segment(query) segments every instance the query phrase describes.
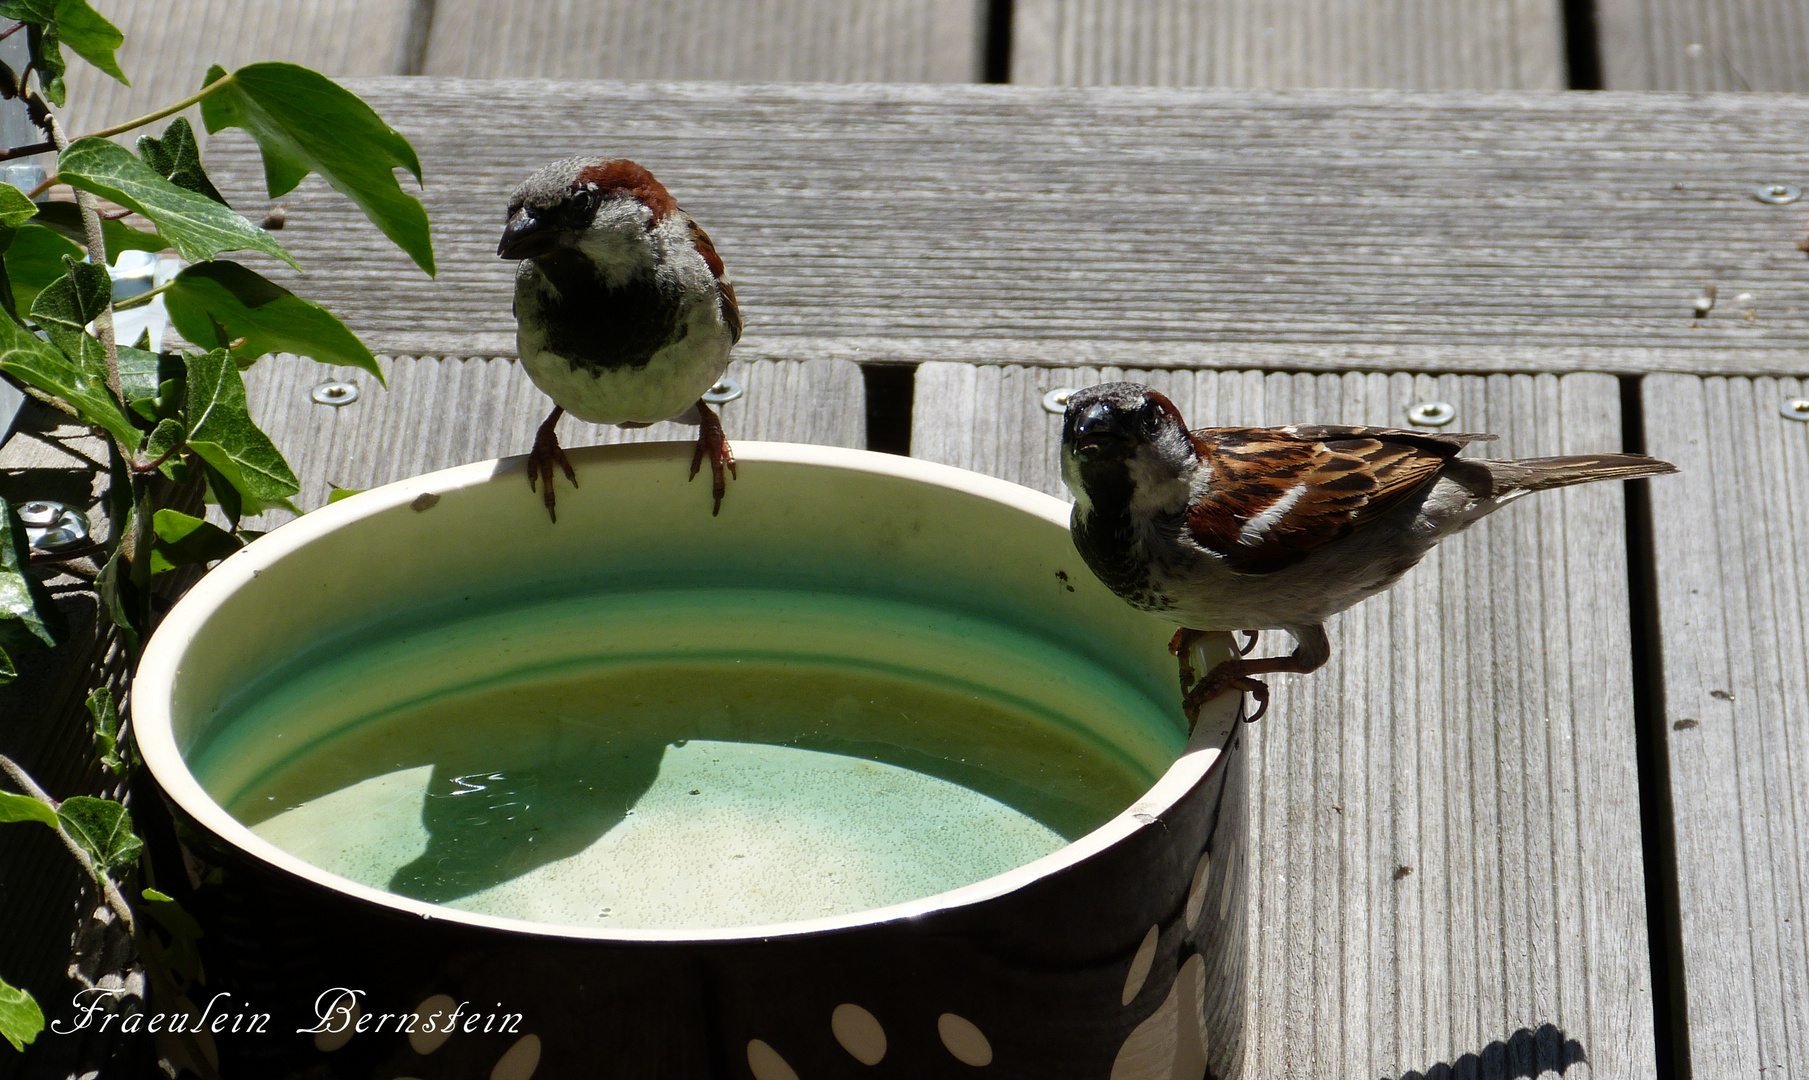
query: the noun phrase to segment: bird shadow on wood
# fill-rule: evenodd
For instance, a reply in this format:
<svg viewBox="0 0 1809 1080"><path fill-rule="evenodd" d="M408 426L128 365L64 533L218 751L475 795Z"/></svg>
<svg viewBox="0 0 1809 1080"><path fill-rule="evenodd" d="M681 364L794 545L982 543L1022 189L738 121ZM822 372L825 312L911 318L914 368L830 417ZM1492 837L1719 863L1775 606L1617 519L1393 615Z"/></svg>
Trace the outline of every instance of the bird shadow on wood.
<svg viewBox="0 0 1809 1080"><path fill-rule="evenodd" d="M1506 1039L1492 1042L1480 1052L1464 1054L1454 1062L1436 1064L1423 1071L1411 1071L1401 1074L1397 1080L1535 1080L1550 1073L1564 1074L1572 1065L1588 1062L1583 1047L1554 1025L1545 1024L1535 1029L1520 1029Z"/></svg>

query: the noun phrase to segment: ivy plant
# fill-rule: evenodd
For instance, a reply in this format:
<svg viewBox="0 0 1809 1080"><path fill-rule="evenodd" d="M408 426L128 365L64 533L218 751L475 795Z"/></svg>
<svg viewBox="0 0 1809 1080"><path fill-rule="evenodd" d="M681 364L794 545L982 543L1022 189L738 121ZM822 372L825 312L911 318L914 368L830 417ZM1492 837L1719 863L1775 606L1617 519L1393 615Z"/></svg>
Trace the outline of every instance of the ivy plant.
<svg viewBox="0 0 1809 1080"><path fill-rule="evenodd" d="M315 71L284 62L207 70L198 93L125 123L71 138L53 111L65 103L66 51L125 83L116 55L124 36L86 0L0 0L0 37L24 31L30 60L20 72L0 63L0 98L22 102L42 141L0 149L0 160L55 152L55 173L30 194L0 184L0 376L89 429L108 443L107 534L86 550L57 557L32 553L17 509L0 498L0 684L16 679L20 654L59 646L68 630L40 575L49 563L83 556L102 569L92 585L132 658L154 626L159 576L221 559L249 540L243 519L268 507L292 509L299 482L277 447L250 417L241 371L277 351L381 374L370 350L329 311L264 278L257 266L298 263L274 235L230 206L206 173L196 134L179 113L197 104L208 133L239 127L257 141L271 198L290 192L311 172L355 203L377 228L431 276L435 262L426 211L396 178L398 168L421 182L421 165L412 147L359 98ZM0 754L0 767L17 791L0 790L0 829L52 829L100 894L93 918L129 939L135 967L116 982L174 1003L201 977L194 944L202 929L171 897L141 884L144 846L123 803L85 795L56 800L15 762ZM162 294L173 326L194 347L157 353L114 340L113 312ZM106 267L124 250L173 250L188 264L170 282L117 304ZM96 760L122 781L135 766L122 703L103 685L88 698ZM0 979L0 1037L19 1050L42 1032L45 1014L29 993ZM203 1047L165 1040L157 1047L167 1071L216 1072ZM194 513L203 501L217 508L220 525ZM113 140L141 130L134 150ZM75 202L50 198L60 188L70 189Z"/></svg>

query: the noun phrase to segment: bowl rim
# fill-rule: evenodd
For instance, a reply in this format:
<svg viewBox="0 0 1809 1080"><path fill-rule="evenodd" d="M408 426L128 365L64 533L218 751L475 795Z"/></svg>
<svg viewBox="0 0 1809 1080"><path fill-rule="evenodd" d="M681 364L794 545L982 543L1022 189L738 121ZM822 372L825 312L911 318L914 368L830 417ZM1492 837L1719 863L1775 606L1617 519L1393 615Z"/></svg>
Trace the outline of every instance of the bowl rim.
<svg viewBox="0 0 1809 1080"><path fill-rule="evenodd" d="M333 892L417 918L540 938L631 944L721 944L834 933L900 923L993 900L1084 863L1143 830L1158 826L1160 817L1205 779L1222 753L1212 738L1241 707L1241 696L1223 696L1207 706L1223 716L1203 715L1179 757L1145 793L1110 820L1053 852L1001 873L926 897L838 915L777 923L683 929L597 929L464 911L378 889L321 869L261 838L208 795L185 763L175 740L170 705L175 676L185 650L203 624L233 592L292 551L365 518L410 505L417 497L492 483L520 483L527 458L521 456L480 461L405 479L353 495L289 521L232 554L199 580L168 613L144 649L134 682L133 727L143 764L167 799L191 820L248 857ZM737 461L836 468L913 481L984 498L1067 528L1070 504L1047 494L985 474L905 456L812 444L737 441ZM625 443L569 449L575 467L618 461L690 460L692 442Z"/></svg>

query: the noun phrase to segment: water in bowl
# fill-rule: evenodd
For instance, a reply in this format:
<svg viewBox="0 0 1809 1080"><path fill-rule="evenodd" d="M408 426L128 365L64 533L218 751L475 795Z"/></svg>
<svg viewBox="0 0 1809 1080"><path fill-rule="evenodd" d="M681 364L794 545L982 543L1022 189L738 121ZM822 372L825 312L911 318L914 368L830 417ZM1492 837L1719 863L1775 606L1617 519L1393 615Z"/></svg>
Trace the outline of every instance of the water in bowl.
<svg viewBox="0 0 1809 1080"><path fill-rule="evenodd" d="M265 840L321 868L363 884L473 912L602 929L683 929L768 924L854 912L939 893L1030 862L1110 819L1144 791L1174 756L1173 722L1107 671L1023 631L893 600L769 590L673 590L569 597L480 611L452 611L317 646L232 701L189 760L210 793Z"/></svg>

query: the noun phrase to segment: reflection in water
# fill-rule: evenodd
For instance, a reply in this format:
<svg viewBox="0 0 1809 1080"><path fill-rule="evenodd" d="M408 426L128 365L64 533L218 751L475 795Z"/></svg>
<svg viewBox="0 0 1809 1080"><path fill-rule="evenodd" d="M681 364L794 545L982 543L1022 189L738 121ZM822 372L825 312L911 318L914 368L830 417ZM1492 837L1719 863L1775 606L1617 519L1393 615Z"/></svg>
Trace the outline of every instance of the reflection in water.
<svg viewBox="0 0 1809 1080"><path fill-rule="evenodd" d="M600 926L734 925L836 914L932 894L1021 865L1104 823L1148 787L1152 777L1086 737L1028 708L892 673L825 665L684 662L546 672L401 709L318 743L252 784L231 808L269 840L335 873L418 899L543 921Z"/></svg>

